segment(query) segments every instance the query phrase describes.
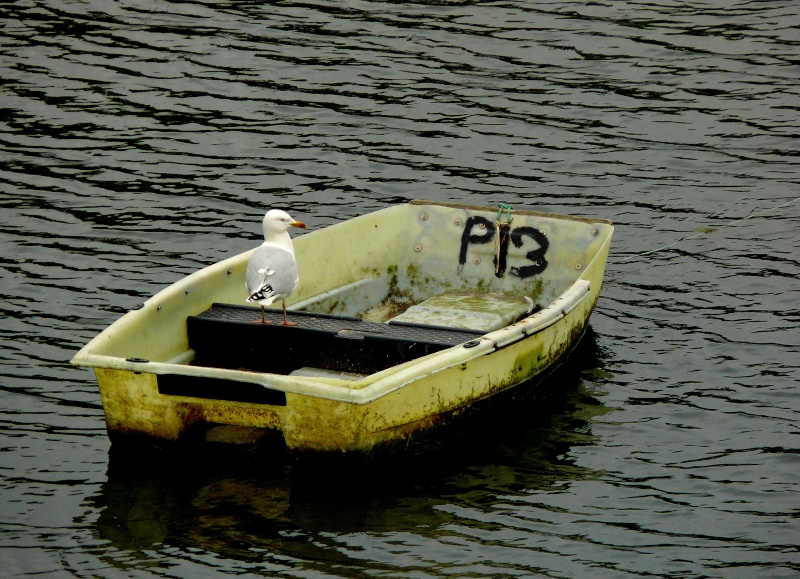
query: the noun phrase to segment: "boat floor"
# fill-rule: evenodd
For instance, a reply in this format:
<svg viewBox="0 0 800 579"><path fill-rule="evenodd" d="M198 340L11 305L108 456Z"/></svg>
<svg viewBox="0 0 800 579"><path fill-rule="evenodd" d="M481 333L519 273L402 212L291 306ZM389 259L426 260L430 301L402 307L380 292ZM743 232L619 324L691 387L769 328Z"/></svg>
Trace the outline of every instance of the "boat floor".
<svg viewBox="0 0 800 579"><path fill-rule="evenodd" d="M283 314L281 310L266 309L266 318L269 323L260 323L261 309L256 307L225 304L215 304L200 315L187 318L189 345L196 353L192 365L285 374L307 367L343 372L370 374L448 348L475 340L483 331L398 322L386 323L364 321L356 317L327 315L296 311L289 312L289 320L299 323L295 326L282 326Z"/></svg>

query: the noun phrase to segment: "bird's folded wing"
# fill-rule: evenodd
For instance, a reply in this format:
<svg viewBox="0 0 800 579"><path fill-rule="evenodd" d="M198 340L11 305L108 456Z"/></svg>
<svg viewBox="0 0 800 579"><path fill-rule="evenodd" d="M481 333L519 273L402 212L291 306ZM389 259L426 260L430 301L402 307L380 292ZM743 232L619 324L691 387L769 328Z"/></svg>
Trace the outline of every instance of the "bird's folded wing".
<svg viewBox="0 0 800 579"><path fill-rule="evenodd" d="M260 300L275 294L284 295L292 292L296 286L298 277L296 263L292 254L282 249L269 246L261 246L250 257L246 274L246 284L251 297L258 293L265 293L264 298L254 298Z"/></svg>

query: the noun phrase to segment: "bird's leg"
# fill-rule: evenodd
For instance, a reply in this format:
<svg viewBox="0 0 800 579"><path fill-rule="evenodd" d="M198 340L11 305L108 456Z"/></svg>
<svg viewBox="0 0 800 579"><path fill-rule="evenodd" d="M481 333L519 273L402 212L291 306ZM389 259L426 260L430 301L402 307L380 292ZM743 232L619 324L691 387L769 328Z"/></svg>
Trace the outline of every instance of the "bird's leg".
<svg viewBox="0 0 800 579"><path fill-rule="evenodd" d="M285 300L286 299L282 300L283 307L284 321L282 325L287 326L294 326L298 325L298 322L289 322L287 319L287 314Z"/></svg>
<svg viewBox="0 0 800 579"><path fill-rule="evenodd" d="M260 320L256 320L256 323L268 324L272 324L272 322L265 319L265 307L261 304L262 315Z"/></svg>

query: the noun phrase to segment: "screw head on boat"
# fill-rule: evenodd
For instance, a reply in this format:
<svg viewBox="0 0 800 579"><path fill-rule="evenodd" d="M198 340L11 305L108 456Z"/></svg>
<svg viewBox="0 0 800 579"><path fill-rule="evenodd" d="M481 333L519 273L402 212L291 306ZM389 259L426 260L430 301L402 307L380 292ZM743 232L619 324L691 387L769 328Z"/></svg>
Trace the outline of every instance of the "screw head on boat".
<svg viewBox="0 0 800 579"><path fill-rule="evenodd" d="M422 246L421 244L417 244L414 246L414 250L417 252L420 252L422 250Z"/></svg>
<svg viewBox="0 0 800 579"><path fill-rule="evenodd" d="M576 270L580 270L582 268L582 264L580 262L575 264L575 268Z"/></svg>
<svg viewBox="0 0 800 579"><path fill-rule="evenodd" d="M460 218L456 218L454 222L456 226L460 226L462 223L462 219Z"/></svg>
<svg viewBox="0 0 800 579"><path fill-rule="evenodd" d="M428 214L424 212L420 214L420 219L423 220L423 221L428 219Z"/></svg>

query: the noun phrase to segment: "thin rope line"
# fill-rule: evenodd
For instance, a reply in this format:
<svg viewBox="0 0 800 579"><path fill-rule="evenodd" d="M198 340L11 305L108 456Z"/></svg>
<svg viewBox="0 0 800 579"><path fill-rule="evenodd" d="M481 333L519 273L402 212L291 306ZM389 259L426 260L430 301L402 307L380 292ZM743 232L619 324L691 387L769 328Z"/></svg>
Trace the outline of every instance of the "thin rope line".
<svg viewBox="0 0 800 579"><path fill-rule="evenodd" d="M744 217L740 218L718 227L713 228L709 231L701 232L690 236L684 237L670 244L651 250L635 254L619 261L619 263L624 263L635 259L641 257L653 254L673 247L684 241L689 240L718 231L724 228L729 227L746 220L781 208L796 202L800 201L799 197L781 204L755 212L750 213Z"/></svg>

